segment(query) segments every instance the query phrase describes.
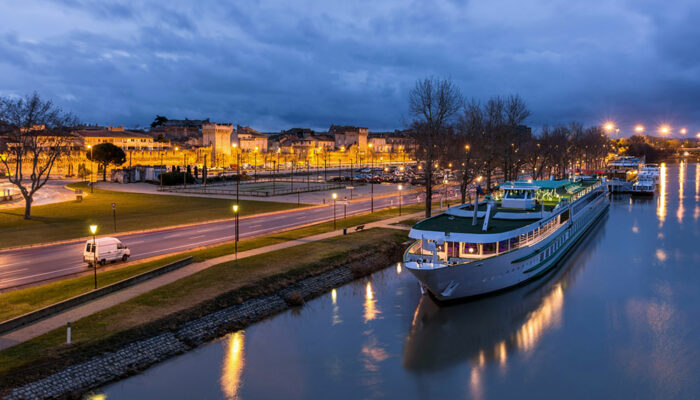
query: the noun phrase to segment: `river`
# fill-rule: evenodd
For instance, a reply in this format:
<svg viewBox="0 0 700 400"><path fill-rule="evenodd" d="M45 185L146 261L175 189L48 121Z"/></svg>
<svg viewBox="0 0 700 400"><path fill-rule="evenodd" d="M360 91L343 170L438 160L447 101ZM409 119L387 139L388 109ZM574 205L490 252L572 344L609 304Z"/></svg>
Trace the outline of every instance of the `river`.
<svg viewBox="0 0 700 400"><path fill-rule="evenodd" d="M421 296L417 282L397 263L367 279L340 287L298 309L291 310L210 343L122 381L104 387L89 397L115 399L181 398L186 399L333 399L388 398L414 399L453 398L485 399L508 398L566 399L615 398L700 398L700 164L684 163L665 166L656 197L644 199L621 195L613 199L610 210L573 254L547 277L501 294L441 308L427 296Z"/></svg>

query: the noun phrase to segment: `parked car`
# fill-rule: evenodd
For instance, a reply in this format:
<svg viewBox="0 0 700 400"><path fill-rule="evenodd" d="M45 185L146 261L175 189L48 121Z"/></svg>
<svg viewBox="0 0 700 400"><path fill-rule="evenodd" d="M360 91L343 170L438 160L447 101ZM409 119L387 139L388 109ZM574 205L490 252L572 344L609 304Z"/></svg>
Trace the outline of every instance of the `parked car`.
<svg viewBox="0 0 700 400"><path fill-rule="evenodd" d="M108 262L114 262L118 260L127 261L130 256L130 249L118 239L113 237L105 237L94 240L88 240L84 248L84 260L91 268L94 262L104 265Z"/></svg>

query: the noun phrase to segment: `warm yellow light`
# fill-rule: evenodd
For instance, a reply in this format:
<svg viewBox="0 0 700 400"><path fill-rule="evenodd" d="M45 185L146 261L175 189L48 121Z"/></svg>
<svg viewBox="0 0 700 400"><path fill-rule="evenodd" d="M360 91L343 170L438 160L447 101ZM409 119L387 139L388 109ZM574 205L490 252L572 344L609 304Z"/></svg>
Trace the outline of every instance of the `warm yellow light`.
<svg viewBox="0 0 700 400"><path fill-rule="evenodd" d="M467 144L466 146L465 144L465 148L468 152L470 149L470 145Z"/></svg>
<svg viewBox="0 0 700 400"><path fill-rule="evenodd" d="M92 146L88 144L87 147L89 149L91 149Z"/></svg>
<svg viewBox="0 0 700 400"><path fill-rule="evenodd" d="M613 129L614 131L615 125L611 122L606 122L603 127L606 132L611 132Z"/></svg>
<svg viewBox="0 0 700 400"><path fill-rule="evenodd" d="M666 125L662 125L659 129L660 133L665 135L669 133L670 131L670 127Z"/></svg>
<svg viewBox="0 0 700 400"><path fill-rule="evenodd" d="M482 176L478 176L477 179L478 182L481 182L483 178Z"/></svg>
<svg viewBox="0 0 700 400"><path fill-rule="evenodd" d="M237 144L235 143L233 144L232 145L233 148L237 148Z"/></svg>
<svg viewBox="0 0 700 400"><path fill-rule="evenodd" d="M368 145L369 148L372 148L373 146L372 142L371 144L370 142Z"/></svg>
<svg viewBox="0 0 700 400"><path fill-rule="evenodd" d="M644 130L644 126L639 124L635 126L634 130L638 133L642 133Z"/></svg>
<svg viewBox="0 0 700 400"><path fill-rule="evenodd" d="M280 153L281 152L281 148L278 148L277 151L277 153Z"/></svg>
<svg viewBox="0 0 700 400"><path fill-rule="evenodd" d="M345 146L341 146L341 149L340 150L344 152L345 150Z"/></svg>
<svg viewBox="0 0 700 400"><path fill-rule="evenodd" d="M403 186L402 185L398 185L398 189L400 192L403 188Z"/></svg>
<svg viewBox="0 0 700 400"><path fill-rule="evenodd" d="M680 132L682 135L686 135L687 133L687 129L685 128L681 128Z"/></svg>
<svg viewBox="0 0 700 400"><path fill-rule="evenodd" d="M256 145L254 150L256 153L259 149L258 145L257 147Z"/></svg>
<svg viewBox="0 0 700 400"><path fill-rule="evenodd" d="M96 233L97 229L97 225L90 225L90 232L94 235Z"/></svg>
<svg viewBox="0 0 700 400"><path fill-rule="evenodd" d="M337 193L332 193L332 197L334 200L337 199Z"/></svg>
<svg viewBox="0 0 700 400"><path fill-rule="evenodd" d="M236 213L238 212L239 206L236 204L232 206L233 212Z"/></svg>
<svg viewBox="0 0 700 400"><path fill-rule="evenodd" d="M698 132L697 134L696 132L696 137L700 139L700 132Z"/></svg>

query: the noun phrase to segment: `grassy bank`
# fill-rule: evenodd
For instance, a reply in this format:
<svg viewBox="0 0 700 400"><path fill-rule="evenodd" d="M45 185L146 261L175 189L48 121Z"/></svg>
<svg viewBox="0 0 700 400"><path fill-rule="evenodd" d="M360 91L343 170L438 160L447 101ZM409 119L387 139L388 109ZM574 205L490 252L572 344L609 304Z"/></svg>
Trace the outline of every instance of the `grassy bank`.
<svg viewBox="0 0 700 400"><path fill-rule="evenodd" d="M73 323L73 345L65 346L65 328L58 329L29 341L0 352L0 375L4 376L0 388L7 388L60 369L71 363L79 362L99 353L116 349L138 338L149 337L163 331L175 329L184 322L253 297L275 292L304 278L341 266L349 266L359 276L394 262L403 253L401 243L405 241L405 232L388 229L372 229L367 231L305 244L240 260L237 265L231 262L220 264Z"/></svg>
<svg viewBox="0 0 700 400"><path fill-rule="evenodd" d="M118 232L148 229L232 217L232 200L194 197L117 192L97 189L91 195L83 183L70 185L82 189L88 194L81 202L72 201L32 207L32 220L23 219L24 207L0 210L0 230L3 234L0 243L1 248L70 239L89 235L88 226L95 223L103 234L114 232L113 214L111 204L116 203L117 228ZM247 215L295 208L297 204L244 200L239 203Z"/></svg>

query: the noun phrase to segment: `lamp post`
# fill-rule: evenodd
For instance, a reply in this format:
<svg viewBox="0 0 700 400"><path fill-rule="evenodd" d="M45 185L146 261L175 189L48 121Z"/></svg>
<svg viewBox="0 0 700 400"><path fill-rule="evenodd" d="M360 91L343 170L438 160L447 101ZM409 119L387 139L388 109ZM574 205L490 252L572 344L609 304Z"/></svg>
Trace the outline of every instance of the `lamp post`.
<svg viewBox="0 0 700 400"><path fill-rule="evenodd" d="M370 143L369 142L368 146L370 150L371 161L370 164L370 174L371 194L371 212L372 214L374 210L373 205L373 189L374 185L373 166L373 160L374 154L372 150L374 144Z"/></svg>
<svg viewBox="0 0 700 400"><path fill-rule="evenodd" d="M257 181L257 158L258 146L255 146L254 151L254 181Z"/></svg>
<svg viewBox="0 0 700 400"><path fill-rule="evenodd" d="M403 188L402 184L398 185L398 189L399 211L399 216L403 215L402 214L402 207L401 209L402 203L402 197L401 192Z"/></svg>
<svg viewBox="0 0 700 400"><path fill-rule="evenodd" d="M187 157L186 153L183 152L183 185L186 190L186 186L187 168Z"/></svg>
<svg viewBox="0 0 700 400"><path fill-rule="evenodd" d="M159 168L160 174L159 172L160 182L160 189L162 192L163 186L163 160L164 152L161 151L160 156L161 156L161 160Z"/></svg>
<svg viewBox="0 0 700 400"><path fill-rule="evenodd" d="M94 193L93 188L93 154L92 145L87 145L87 147L90 151L91 170L90 175L90 183L91 193Z"/></svg>
<svg viewBox="0 0 700 400"><path fill-rule="evenodd" d="M336 205L337 193L332 193L333 203L333 228L335 231L336 227Z"/></svg>
<svg viewBox="0 0 700 400"><path fill-rule="evenodd" d="M89 229L93 237L92 249L93 257L94 280L94 289L97 289L97 278L96 274L97 268L97 264L96 241L96 237L97 225L90 225Z"/></svg>
<svg viewBox="0 0 700 400"><path fill-rule="evenodd" d="M232 208L234 213L235 219L235 231L234 248L234 252L235 262L237 265L237 246L239 239L239 216L238 212L239 208L238 204L234 204Z"/></svg>

